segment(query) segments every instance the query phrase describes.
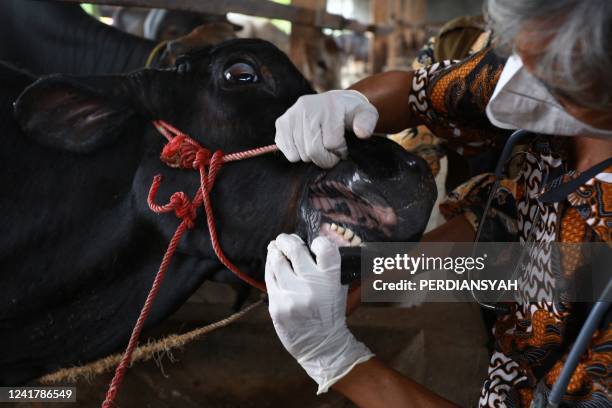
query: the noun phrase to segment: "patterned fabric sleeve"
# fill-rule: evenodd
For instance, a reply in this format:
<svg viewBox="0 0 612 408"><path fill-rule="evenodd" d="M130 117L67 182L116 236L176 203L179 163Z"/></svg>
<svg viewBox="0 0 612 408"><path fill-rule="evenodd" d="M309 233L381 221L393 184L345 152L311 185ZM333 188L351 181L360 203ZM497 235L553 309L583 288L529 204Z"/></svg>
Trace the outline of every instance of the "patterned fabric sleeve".
<svg viewBox="0 0 612 408"><path fill-rule="evenodd" d="M605 242L612 243L612 165L588 181L567 197L570 204L598 236L601 241Z"/></svg>
<svg viewBox="0 0 612 408"><path fill-rule="evenodd" d="M486 48L461 61L442 61L415 71L409 101L411 107L425 125L437 136L445 139L449 147L464 155L472 155L493 147L500 147L508 133L491 125L486 116L485 109L501 73L505 61L499 58L490 48Z"/></svg>
<svg viewBox="0 0 612 408"><path fill-rule="evenodd" d="M435 59L434 56L434 52L436 45L436 37L430 37L422 48L418 51L416 56L412 63L412 69L417 70L426 66L432 65Z"/></svg>
<svg viewBox="0 0 612 408"><path fill-rule="evenodd" d="M440 211L447 221L462 214L468 221L476 232L482 220L487 201L495 180L494 174L485 173L474 177L464 183L451 192L447 196L440 204ZM515 198L517 194L517 186L515 180L503 179L494 196L480 240L491 242L511 242L516 241L518 236L517 225L517 215Z"/></svg>

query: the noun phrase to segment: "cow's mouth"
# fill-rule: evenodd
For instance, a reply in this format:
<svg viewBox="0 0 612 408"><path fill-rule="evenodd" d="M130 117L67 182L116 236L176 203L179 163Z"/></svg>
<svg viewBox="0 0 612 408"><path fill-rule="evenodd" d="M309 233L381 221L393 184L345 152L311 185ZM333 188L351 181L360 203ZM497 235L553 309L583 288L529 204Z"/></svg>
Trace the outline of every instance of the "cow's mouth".
<svg viewBox="0 0 612 408"><path fill-rule="evenodd" d="M361 177L359 173L355 171L349 179L329 179L323 176L308 186L308 206L312 211L317 213L318 223L318 231L313 227L313 234L325 236L340 246L359 246L363 241L386 240L392 238L392 232L397 223L398 219L394 210L380 194L370 188L365 188L369 183Z"/></svg>
<svg viewBox="0 0 612 408"><path fill-rule="evenodd" d="M435 185L427 165L419 158L406 152L397 145L387 139L377 138L362 142L351 137L349 141L349 160L343 161L328 172L319 174L308 183L303 194L300 207L300 234L310 242L318 236L325 236L340 246L358 246L365 242L400 241L415 241L419 239L427 223L430 211L436 196Z"/></svg>

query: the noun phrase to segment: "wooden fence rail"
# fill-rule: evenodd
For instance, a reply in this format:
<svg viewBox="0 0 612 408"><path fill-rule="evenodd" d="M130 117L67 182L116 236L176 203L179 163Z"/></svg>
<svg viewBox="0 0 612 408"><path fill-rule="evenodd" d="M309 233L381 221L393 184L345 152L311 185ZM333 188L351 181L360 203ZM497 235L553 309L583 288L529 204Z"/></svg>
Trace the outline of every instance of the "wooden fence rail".
<svg viewBox="0 0 612 408"><path fill-rule="evenodd" d="M380 35L385 35L392 31L391 26L368 24L364 23L338 15L329 13L323 10L316 10L277 3L267 0L216 0L212 1L204 0L85 0L89 3L134 7L159 8L215 14L224 14L228 12L232 12L256 16L290 21L295 24L312 26L321 28L344 29L359 32L370 32ZM81 3L83 0L60 0L63 1Z"/></svg>

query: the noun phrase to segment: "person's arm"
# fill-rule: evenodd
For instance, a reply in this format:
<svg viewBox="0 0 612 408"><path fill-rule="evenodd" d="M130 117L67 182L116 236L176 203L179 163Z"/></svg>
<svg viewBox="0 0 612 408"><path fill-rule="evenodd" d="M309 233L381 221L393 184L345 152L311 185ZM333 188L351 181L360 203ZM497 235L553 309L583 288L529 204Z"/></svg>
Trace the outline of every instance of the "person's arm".
<svg viewBox="0 0 612 408"><path fill-rule="evenodd" d="M413 71L390 71L368 77L352 85L349 89L355 90L363 94L377 110L379 114L379 118L376 128L376 132L383 133L397 133L407 128L416 126L421 124L419 116L414 114L408 102L408 97L412 85Z"/></svg>
<svg viewBox="0 0 612 408"><path fill-rule="evenodd" d="M485 49L463 60L456 62L446 61L414 71L392 71L371 76L355 84L347 90L337 90L301 96L292 107L277 119L275 141L279 149L291 162L310 161L323 168L330 168L348 155L344 130L351 130L359 138L369 138L375 130L382 133L394 133L410 127L425 125L438 137L444 139L448 147L466 155L476 154L489 148L497 148L504 140L508 132L494 127L487 118L485 108L491 96L505 63L489 49Z"/></svg>
<svg viewBox="0 0 612 408"><path fill-rule="evenodd" d="M348 398L359 407L372 408L393 408L430 407L442 408L447 407L456 407L456 405L385 365L375 357L365 362L357 365L347 374L331 387Z"/></svg>
<svg viewBox="0 0 612 408"><path fill-rule="evenodd" d="M351 130L359 138L369 138L375 130L382 133L395 132L419 124L420 115L413 114L408 100L412 81L412 72L393 71L372 76L357 83L347 90L334 90L318 94L304 95L276 121L275 143L290 162L311 161L320 167L329 168L335 165L341 158L346 158L348 150L345 139L345 129Z"/></svg>
<svg viewBox="0 0 612 408"><path fill-rule="evenodd" d="M280 341L311 378L318 383L318 394L326 392L331 386L362 407L395 407L452 406L449 402L373 358L373 353L353 336L346 324L345 318L347 287L340 284L340 254L338 248L325 237L317 237L313 242L311 248L314 258L302 240L296 235L281 234L269 244L265 272L265 278L268 291L270 315Z"/></svg>
<svg viewBox="0 0 612 408"><path fill-rule="evenodd" d="M459 215L452 218L443 224L432 230L426 233L422 237L421 242L473 242L476 234L472 225L463 215Z"/></svg>

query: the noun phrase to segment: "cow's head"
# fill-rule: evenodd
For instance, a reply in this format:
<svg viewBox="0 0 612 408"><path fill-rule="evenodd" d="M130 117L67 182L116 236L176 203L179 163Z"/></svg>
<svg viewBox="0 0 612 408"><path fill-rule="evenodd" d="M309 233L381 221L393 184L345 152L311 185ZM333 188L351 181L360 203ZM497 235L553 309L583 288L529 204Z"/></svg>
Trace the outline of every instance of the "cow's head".
<svg viewBox="0 0 612 408"><path fill-rule="evenodd" d="M234 40L181 58L172 70L143 70L128 75L87 78L56 76L40 80L25 90L16 104L16 117L29 135L44 145L86 157L134 140L142 147L137 156L117 159L138 162L131 189L136 217L155 225L167 242L178 222L172 215L153 215L145 203L153 175L162 173L165 177L157 200L165 203L172 192L183 191L191 196L197 189L199 176L193 171L169 169L158 158L164 141L151 124L152 119L163 119L187 133L208 149L235 152L274 143L275 121L303 94L312 93L312 89L283 53L269 43L258 40ZM291 164L279 153L228 164L221 170L213 191L212 198L221 244L229 258L258 279L262 278L267 243L279 233L297 231L308 241L321 234L329 236L342 245L357 245L362 241L395 241L418 240L425 227L436 195L433 179L424 161L406 152L388 139L374 137L369 140L360 140L348 135L349 158L327 172L309 163ZM188 233L179 247L180 252L194 257L215 259L201 213L196 228ZM219 262L206 264L206 271L200 271L203 278L222 268Z"/></svg>

